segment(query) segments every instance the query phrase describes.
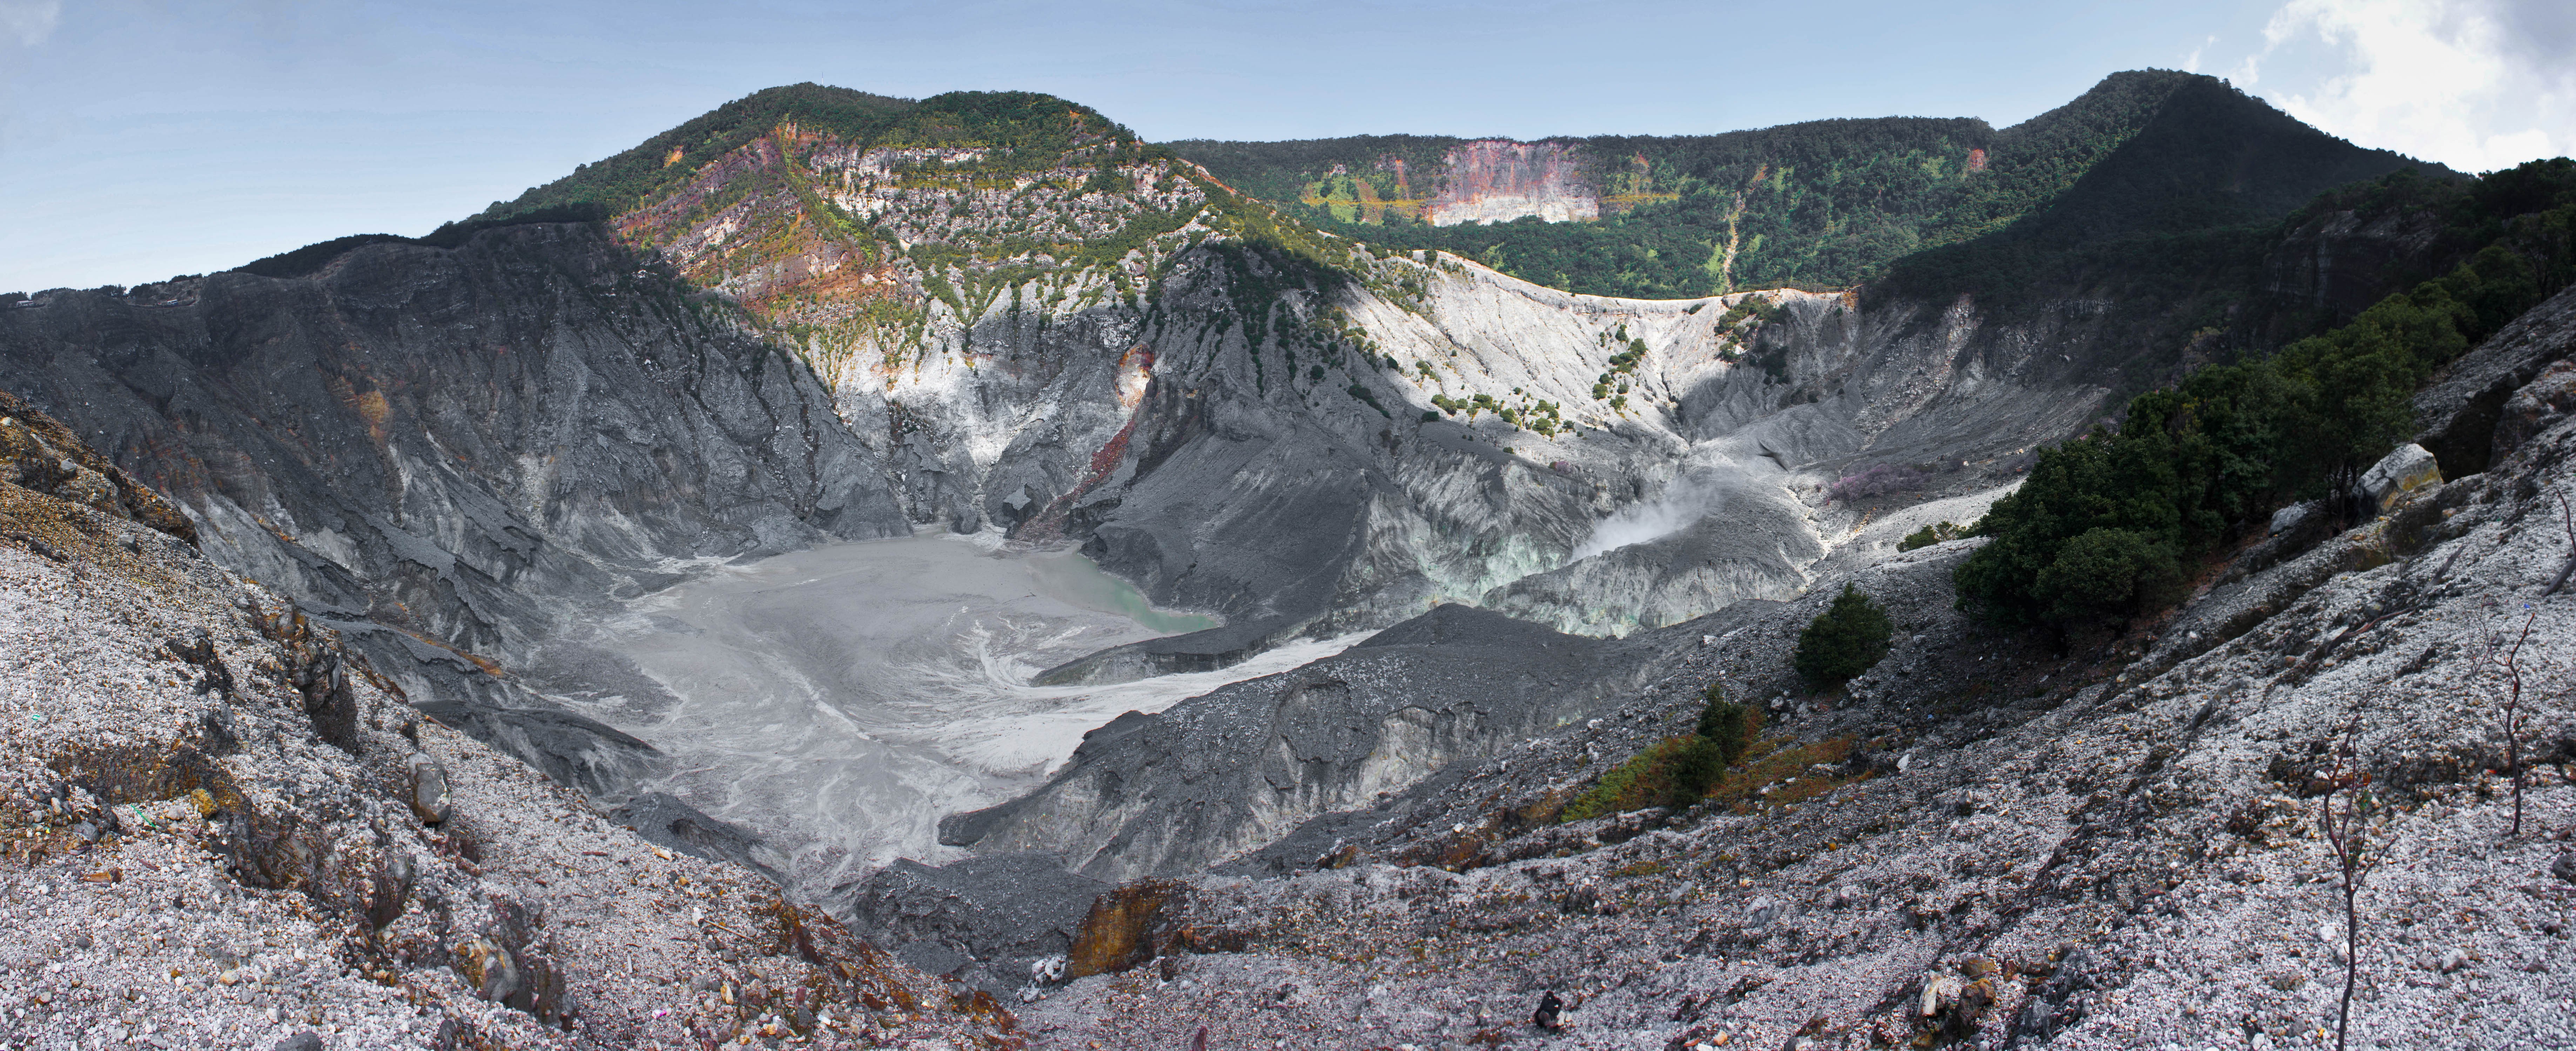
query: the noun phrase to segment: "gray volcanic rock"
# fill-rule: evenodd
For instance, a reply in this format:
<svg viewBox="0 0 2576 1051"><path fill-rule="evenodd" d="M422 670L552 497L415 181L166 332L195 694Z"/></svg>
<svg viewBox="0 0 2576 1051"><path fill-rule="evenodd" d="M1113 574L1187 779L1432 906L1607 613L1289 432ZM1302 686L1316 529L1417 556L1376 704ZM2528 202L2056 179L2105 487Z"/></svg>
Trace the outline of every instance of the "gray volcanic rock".
<svg viewBox="0 0 2576 1051"><path fill-rule="evenodd" d="M198 521L210 556L317 609L422 704L588 792L616 798L655 760L643 743L548 705L505 674L565 618L609 598L668 584L687 560L776 553L832 537L877 537L907 530L880 464L833 415L829 396L800 361L742 336L722 315L585 224L532 224L485 231L454 250L395 244L356 248L303 279L221 273L132 296L62 291L0 315L0 384L51 410L140 479L166 492Z"/></svg>
<svg viewBox="0 0 2576 1051"><path fill-rule="evenodd" d="M526 764L413 710L328 628L296 615L283 595L224 570L177 541L112 511L0 479L0 931L0 1034L11 1046L268 1048L306 1030L331 1033L332 1047L427 1049L471 1046L546 1049L702 1046L799 1009L861 1045L1008 1046L1019 1039L1007 1015L950 999L943 988L735 865L660 851ZM421 807L422 771L436 772L431 805ZM89 454L47 439L76 463Z"/></svg>
<svg viewBox="0 0 2576 1051"><path fill-rule="evenodd" d="M1326 816L1215 874L1154 881L1151 916L1094 915L1083 942L1178 929L1158 984L1119 974L1067 982L1021 1016L1069 1043L1195 1029L1231 1045L1364 1046L1510 1040L1539 1047L1693 1046L2278 1047L2332 1043L2348 955L2358 965L2350 1031L2355 1045L2537 1049L2570 1047L2576 959L2562 900L2575 803L2576 713L2565 694L2526 689L2576 666L2576 606L2546 590L2572 558L2558 503L2576 488L2576 421L2562 415L2484 470L2403 496L2390 514L2292 551L2247 551L2265 564L2186 602L2172 620L2119 636L2073 634L2069 652L1969 623L1955 610L1949 572L1981 541L1952 541L1829 573L1798 603L1743 602L1679 627L1700 642L1648 660L1656 681L1557 734L1447 769L1369 808ZM1762 739L1705 803L1556 825L1552 807L1692 719L1708 682L1767 703ZM1839 696L1789 695L1795 636L1846 579L1887 606L1899 632L1891 654ZM2337 864L2317 828L2366 775L2372 870L2357 899L2361 941L2347 946ZM2520 822L2500 704L2509 687L2495 639L2521 639ZM1563 1033L1516 1026L1544 996L1563 1004Z"/></svg>
<svg viewBox="0 0 2576 1051"><path fill-rule="evenodd" d="M1748 599L1788 600L1806 590L1809 566L1828 551L1813 525L1795 506L1758 490L1750 480L1727 476L1712 482L1685 495L1669 496L1676 516L1699 514L1676 531L1580 559L1562 568L1522 578L1486 594L1481 605L1517 616L1566 622L1587 633L1607 633L1674 624L1703 614L1713 604L1722 606Z"/></svg>
<svg viewBox="0 0 2576 1051"><path fill-rule="evenodd" d="M1626 657L1643 644L1568 636L1473 607L1444 605L1330 657L1283 674L1233 684L1155 715L1131 713L1089 734L1072 759L1045 787L1007 804L944 819L941 841L986 851L1046 851L1064 854L1076 871L1101 880L1182 872L1268 841L1314 815L1364 804L1382 793L1397 791L1454 760L1488 755L1503 744L1550 731L1587 710L1594 699L1634 685Z"/></svg>
<svg viewBox="0 0 2576 1051"><path fill-rule="evenodd" d="M755 837L730 824L710 817L664 792L646 792L631 799L608 814L612 821L631 828L643 839L678 852L713 861L727 861L756 872L776 883L784 884L779 871L784 861Z"/></svg>
<svg viewBox="0 0 2576 1051"><path fill-rule="evenodd" d="M2512 451L2497 448L2499 437L2509 445L2526 440L2542 428L2539 418L2505 420L2505 407L2514 394L2539 377L2550 366L2576 354L2576 288L2558 293L2446 368L2442 378L2416 395L2413 404L2422 433L2417 441L2436 455L2444 477L2459 477L2486 470L2492 457Z"/></svg>
<svg viewBox="0 0 2576 1051"><path fill-rule="evenodd" d="M1061 856L1032 853L977 857L934 868L904 858L853 885L835 889L835 910L849 916L853 929L880 944L895 946L898 957L929 973L957 976L968 984L999 995L1011 994L1030 984L1051 958L1058 969L1094 899L1111 885L1068 871Z"/></svg>

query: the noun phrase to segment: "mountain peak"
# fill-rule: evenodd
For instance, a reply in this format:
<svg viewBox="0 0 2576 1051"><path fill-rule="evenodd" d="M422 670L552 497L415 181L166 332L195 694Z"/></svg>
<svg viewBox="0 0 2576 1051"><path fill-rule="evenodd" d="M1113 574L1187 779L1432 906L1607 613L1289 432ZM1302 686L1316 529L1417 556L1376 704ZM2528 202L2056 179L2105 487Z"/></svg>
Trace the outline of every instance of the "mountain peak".
<svg viewBox="0 0 2576 1051"><path fill-rule="evenodd" d="M502 219L545 208L588 203L622 214L662 195L706 166L765 136L787 129L790 137L810 144L828 140L842 145L934 148L991 148L1058 153L1084 144L1134 145L1135 135L1091 108L1043 93L957 91L914 101L810 82L764 89L724 104L607 159L582 166L562 179L530 189L512 201L494 203L475 219Z"/></svg>

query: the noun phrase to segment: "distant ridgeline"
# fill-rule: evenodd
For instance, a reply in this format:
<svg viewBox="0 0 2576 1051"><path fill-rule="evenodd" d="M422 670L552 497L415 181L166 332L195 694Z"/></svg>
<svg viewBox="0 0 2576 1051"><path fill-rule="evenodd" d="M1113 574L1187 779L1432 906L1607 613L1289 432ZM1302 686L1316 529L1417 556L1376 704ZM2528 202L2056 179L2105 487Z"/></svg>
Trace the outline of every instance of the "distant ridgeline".
<svg viewBox="0 0 2576 1051"><path fill-rule="evenodd" d="M608 218L608 210L596 204L578 203L535 208L503 218L481 218L445 223L425 237L413 238L387 234L363 234L344 236L253 261L235 269L240 272L275 278L291 278L312 274L337 257L349 251L369 244L398 243L453 249L474 234L487 229L518 224L560 222L597 222Z"/></svg>
<svg viewBox="0 0 2576 1051"><path fill-rule="evenodd" d="M2328 188L2404 169L2443 170L2327 136L2210 77L2170 71L2117 73L2066 105L1999 132L1977 118L1898 118L1827 120L1706 136L1566 138L1529 143L1416 136L1375 136L1277 143L1182 141L1165 144L1230 185L1324 227L1389 248L1437 248L1473 258L1524 279L1584 293L1675 299L1763 287L1847 287L1887 275L1914 292L2012 290L2069 243L2266 225ZM1941 245L1956 249L1892 270L1893 261Z"/></svg>

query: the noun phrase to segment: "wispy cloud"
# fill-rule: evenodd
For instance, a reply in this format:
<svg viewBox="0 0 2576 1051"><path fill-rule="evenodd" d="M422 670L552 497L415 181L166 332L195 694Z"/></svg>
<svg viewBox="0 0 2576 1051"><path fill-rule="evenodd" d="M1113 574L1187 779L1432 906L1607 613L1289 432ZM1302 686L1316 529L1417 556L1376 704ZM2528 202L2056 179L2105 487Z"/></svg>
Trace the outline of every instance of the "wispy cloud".
<svg viewBox="0 0 2576 1051"><path fill-rule="evenodd" d="M2182 69L2187 72L2200 73L2200 65L2209 47L2217 43L2219 38L2215 35L2209 35L2200 45L2193 48L2183 62Z"/></svg>
<svg viewBox="0 0 2576 1051"><path fill-rule="evenodd" d="M0 32L15 38L23 46L33 47L44 42L59 24L62 8L61 0L0 0Z"/></svg>
<svg viewBox="0 0 2576 1051"><path fill-rule="evenodd" d="M2487 171L2566 152L2576 144L2576 72L2567 47L2576 40L2576 8L2557 0L2292 0L2273 15L2264 29L2265 46L2233 68L2234 79L2251 88L2266 71L2274 74L2265 95L2295 117L2366 146L2391 149L2468 171ZM2328 60L2304 65L2309 77L2287 72L2302 65L2282 62L2293 51L2321 47Z"/></svg>

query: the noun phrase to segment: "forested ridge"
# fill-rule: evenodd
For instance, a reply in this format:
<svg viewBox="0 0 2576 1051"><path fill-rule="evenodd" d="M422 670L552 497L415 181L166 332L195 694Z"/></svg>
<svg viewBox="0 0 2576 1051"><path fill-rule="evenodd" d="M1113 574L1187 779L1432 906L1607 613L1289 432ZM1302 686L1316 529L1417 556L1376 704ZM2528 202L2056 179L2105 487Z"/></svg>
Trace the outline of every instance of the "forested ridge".
<svg viewBox="0 0 2576 1051"><path fill-rule="evenodd" d="M1448 250L1534 282L1596 294L1672 299L1760 287L1847 287L1886 278L1917 294L2027 287L2029 272L2074 244L2141 235L2168 237L2267 225L2329 187L2408 168L2438 173L2440 169L2326 136L2215 79L2171 70L2116 73L2068 104L2001 131L1973 118L1898 117L1825 120L1704 136L1608 136L1546 140L1577 145L1606 210L1598 222L1432 226L1401 208L1367 210L1364 200L1424 199L1436 193L1440 159L1462 139L1399 135L1273 143L1188 141L1165 144L1230 184L1335 232L1394 248Z"/></svg>
<svg viewBox="0 0 2576 1051"><path fill-rule="evenodd" d="M2408 210L2428 214L2440 224L2434 252L2458 261L2438 276L2383 298L2346 323L2268 353L2251 352L2130 400L2118 424L2041 451L2023 487L1995 504L1976 529L1992 539L1956 571L1961 605L1998 624L2063 627L2148 614L2178 598L2195 561L2258 528L2273 509L2290 500L2339 498L2362 471L2415 433L2411 397L2440 369L2576 279L2576 162L2563 158L2531 163L2472 182L2422 179L2404 172L2318 200L2302 214L2344 211L2369 219ZM2445 463L2452 472L2484 469L2485 463ZM2346 513L2329 499L2327 513Z"/></svg>
<svg viewBox="0 0 2576 1051"><path fill-rule="evenodd" d="M693 175L702 166L786 125L862 147L987 147L987 156L974 167L1000 171L1054 163L1078 145L1104 141L1133 153L1142 152L1134 134L1089 108L1047 95L1027 92L952 92L917 101L880 96L842 88L806 83L760 91L726 104L607 159L584 165L564 178L530 189L512 201L495 202L475 219L499 219L545 208L589 203L620 214L650 200Z"/></svg>

